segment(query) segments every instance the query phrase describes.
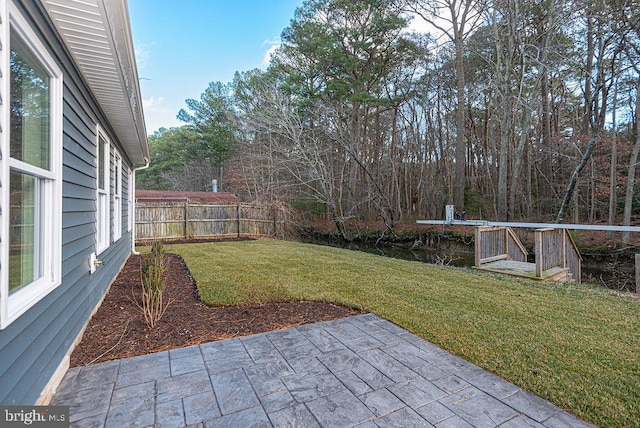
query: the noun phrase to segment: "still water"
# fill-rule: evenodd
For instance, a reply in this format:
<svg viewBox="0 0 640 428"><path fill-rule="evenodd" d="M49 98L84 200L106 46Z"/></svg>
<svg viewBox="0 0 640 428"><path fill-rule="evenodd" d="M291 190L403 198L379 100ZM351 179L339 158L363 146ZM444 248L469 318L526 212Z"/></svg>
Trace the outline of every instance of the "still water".
<svg viewBox="0 0 640 428"><path fill-rule="evenodd" d="M333 237L325 239L315 236L315 237L302 239L303 242L336 247L365 252L391 258L435 264L463 267L471 267L475 264L473 243L465 243L458 240L438 239L435 246L416 245L412 242L390 243L386 242L376 244L375 239L370 242L362 241L351 242ZM582 268L582 281L616 290L627 291L635 291L635 271L633 258L626 256L597 256L583 255ZM534 257L531 253L529 262L534 262Z"/></svg>

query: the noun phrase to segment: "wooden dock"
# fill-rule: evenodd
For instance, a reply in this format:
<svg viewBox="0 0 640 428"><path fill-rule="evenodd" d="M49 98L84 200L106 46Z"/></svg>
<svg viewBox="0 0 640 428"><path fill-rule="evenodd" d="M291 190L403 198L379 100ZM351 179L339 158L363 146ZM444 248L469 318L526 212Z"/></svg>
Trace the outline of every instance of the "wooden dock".
<svg viewBox="0 0 640 428"><path fill-rule="evenodd" d="M581 257L571 237L567 231L547 228L535 230L535 263L527 263L528 252L510 227L502 226L500 227L476 227L475 236L475 269L545 281L570 282L581 282Z"/></svg>

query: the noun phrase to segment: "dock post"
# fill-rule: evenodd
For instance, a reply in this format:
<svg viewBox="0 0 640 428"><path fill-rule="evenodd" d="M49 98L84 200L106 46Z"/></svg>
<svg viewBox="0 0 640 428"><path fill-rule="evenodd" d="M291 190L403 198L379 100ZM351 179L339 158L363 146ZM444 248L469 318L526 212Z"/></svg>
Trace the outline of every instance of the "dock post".
<svg viewBox="0 0 640 428"><path fill-rule="evenodd" d="M476 228L475 226L474 247L474 263L475 267L479 268L481 264L480 261L482 257L481 247L482 245L482 234L481 227L477 226Z"/></svg>
<svg viewBox="0 0 640 428"><path fill-rule="evenodd" d="M640 254L636 254L636 293L640 294Z"/></svg>

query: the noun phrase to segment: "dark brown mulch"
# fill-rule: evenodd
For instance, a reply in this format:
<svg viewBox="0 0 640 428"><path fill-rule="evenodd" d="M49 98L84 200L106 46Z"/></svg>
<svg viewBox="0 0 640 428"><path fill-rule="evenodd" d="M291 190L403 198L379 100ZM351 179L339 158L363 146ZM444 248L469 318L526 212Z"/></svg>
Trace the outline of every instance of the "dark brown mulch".
<svg viewBox="0 0 640 428"><path fill-rule="evenodd" d="M147 354L153 352L280 329L308 323L334 319L361 313L354 309L321 302L303 301L220 307L209 307L198 300L196 286L182 258L177 255L169 255L167 283L164 296L165 301L170 301L168 309L152 331L146 324L141 311L134 302L133 295L140 291L140 256L132 255L124 266L98 310L89 323L81 341L71 356L71 367Z"/></svg>

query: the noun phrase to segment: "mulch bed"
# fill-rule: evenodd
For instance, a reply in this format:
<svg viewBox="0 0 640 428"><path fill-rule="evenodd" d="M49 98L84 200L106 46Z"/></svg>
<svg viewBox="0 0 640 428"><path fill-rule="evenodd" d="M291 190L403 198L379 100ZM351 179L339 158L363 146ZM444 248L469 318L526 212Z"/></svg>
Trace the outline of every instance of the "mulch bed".
<svg viewBox="0 0 640 428"><path fill-rule="evenodd" d="M164 296L165 301L170 301L168 309L152 331L147 325L140 309L134 302L134 293L140 293L140 256L132 255L112 285L102 304L87 326L81 341L71 356L71 367L147 354L153 352L242 336L344 317L360 313L355 309L322 302L302 301L219 307L210 307L199 301L196 285L184 261L180 256L172 254L168 258L167 285Z"/></svg>

